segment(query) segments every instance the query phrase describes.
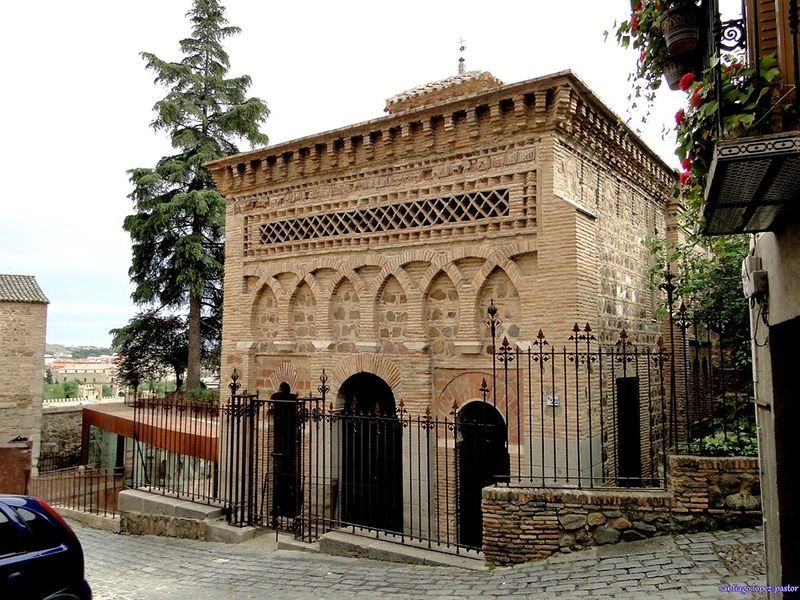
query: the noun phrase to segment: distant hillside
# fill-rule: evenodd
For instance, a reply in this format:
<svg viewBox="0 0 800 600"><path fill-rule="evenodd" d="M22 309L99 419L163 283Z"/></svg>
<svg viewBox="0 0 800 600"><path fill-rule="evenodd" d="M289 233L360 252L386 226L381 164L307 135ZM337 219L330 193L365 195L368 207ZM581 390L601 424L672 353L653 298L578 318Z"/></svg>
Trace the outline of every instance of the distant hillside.
<svg viewBox="0 0 800 600"><path fill-rule="evenodd" d="M84 358L114 354L111 348L91 346L69 346L57 344L45 344L45 353L50 355L77 358Z"/></svg>

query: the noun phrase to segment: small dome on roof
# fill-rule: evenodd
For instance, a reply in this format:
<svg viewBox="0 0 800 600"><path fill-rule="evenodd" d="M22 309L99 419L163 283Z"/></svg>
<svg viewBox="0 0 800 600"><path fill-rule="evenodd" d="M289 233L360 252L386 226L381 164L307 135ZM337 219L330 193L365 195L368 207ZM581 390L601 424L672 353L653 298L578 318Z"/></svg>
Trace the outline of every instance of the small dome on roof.
<svg viewBox="0 0 800 600"><path fill-rule="evenodd" d="M400 93L387 99L385 111L394 114L425 106L439 104L445 101L502 86L504 83L487 71L469 71L464 73L441 80L424 84Z"/></svg>

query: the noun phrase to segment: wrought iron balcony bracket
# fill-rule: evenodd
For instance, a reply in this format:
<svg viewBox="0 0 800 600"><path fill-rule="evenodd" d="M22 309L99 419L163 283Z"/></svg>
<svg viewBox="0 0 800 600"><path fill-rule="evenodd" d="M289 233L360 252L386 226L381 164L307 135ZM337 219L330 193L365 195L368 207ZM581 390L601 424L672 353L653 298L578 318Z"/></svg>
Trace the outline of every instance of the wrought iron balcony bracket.
<svg viewBox="0 0 800 600"><path fill-rule="evenodd" d="M729 52L744 51L746 47L746 31L745 20L742 18L724 21L721 23L720 34L718 38L718 42L720 51Z"/></svg>

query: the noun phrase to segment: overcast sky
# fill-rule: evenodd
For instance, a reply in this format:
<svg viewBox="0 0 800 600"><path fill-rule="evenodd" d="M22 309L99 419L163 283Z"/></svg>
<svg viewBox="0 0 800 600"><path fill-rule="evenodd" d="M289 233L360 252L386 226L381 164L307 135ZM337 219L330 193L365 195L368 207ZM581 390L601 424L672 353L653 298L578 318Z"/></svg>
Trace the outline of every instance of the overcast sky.
<svg viewBox="0 0 800 600"><path fill-rule="evenodd" d="M0 102L3 125L0 148L3 188L0 198L0 273L34 274L49 299L47 342L64 344L109 345L108 329L124 325L136 310L129 298L130 239L121 228L124 215L131 213L127 169L152 166L171 150L165 137L151 130L152 106L164 93L144 67L138 52L149 51L166 60L179 60L178 41L190 32L185 15L191 0L140 0L133 2L43 0L37 3L7 2L3 10L4 31L0 39L4 84ZM619 115L626 116L629 85L625 79L636 57L603 40L603 32L630 10L629 0L457 2L439 0L285 2L226 0L229 23L242 27L242 34L228 41L232 75L249 74L254 82L250 92L266 101L272 113L263 130L276 143L382 116L385 99L413 86L457 74L458 38L466 39L466 69L489 70L506 84L570 68ZM663 90L643 138L672 165L673 134L661 140L662 125L672 126L672 116L684 100L682 93Z"/></svg>

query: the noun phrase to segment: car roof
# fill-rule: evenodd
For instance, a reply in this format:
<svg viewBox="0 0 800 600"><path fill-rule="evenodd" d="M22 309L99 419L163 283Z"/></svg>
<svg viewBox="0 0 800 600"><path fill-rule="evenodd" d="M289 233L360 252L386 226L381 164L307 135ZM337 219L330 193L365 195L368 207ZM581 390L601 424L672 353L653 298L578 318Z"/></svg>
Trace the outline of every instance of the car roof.
<svg viewBox="0 0 800 600"><path fill-rule="evenodd" d="M8 495L0 494L0 502L13 507L23 507L33 505L39 505L38 501L34 498L30 496L20 495Z"/></svg>

